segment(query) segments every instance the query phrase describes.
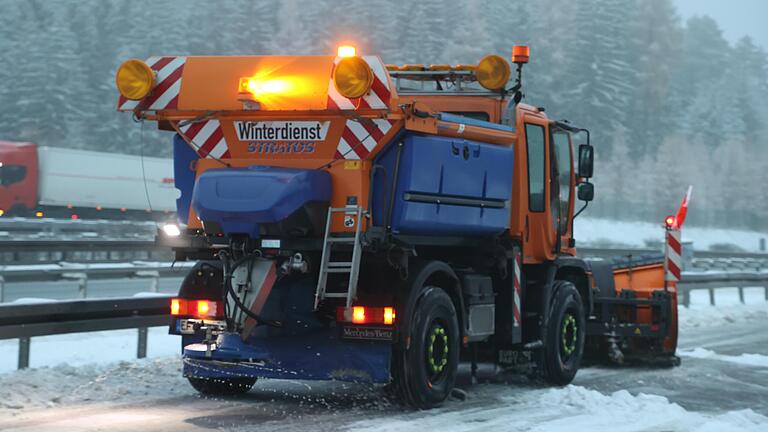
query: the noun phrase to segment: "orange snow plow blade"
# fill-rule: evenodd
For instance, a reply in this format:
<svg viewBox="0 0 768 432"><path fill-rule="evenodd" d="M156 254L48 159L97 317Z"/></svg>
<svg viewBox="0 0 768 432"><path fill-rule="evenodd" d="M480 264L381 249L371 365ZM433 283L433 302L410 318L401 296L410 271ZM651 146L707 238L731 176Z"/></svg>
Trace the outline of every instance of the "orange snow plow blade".
<svg viewBox="0 0 768 432"><path fill-rule="evenodd" d="M599 293L595 298L594 318L589 321L587 331L589 339L586 349L590 357L620 363L627 359L677 362L675 355L677 343L677 289L675 282L665 281L664 257L660 256L639 258L627 257L617 258L611 261L590 261L593 289Z"/></svg>

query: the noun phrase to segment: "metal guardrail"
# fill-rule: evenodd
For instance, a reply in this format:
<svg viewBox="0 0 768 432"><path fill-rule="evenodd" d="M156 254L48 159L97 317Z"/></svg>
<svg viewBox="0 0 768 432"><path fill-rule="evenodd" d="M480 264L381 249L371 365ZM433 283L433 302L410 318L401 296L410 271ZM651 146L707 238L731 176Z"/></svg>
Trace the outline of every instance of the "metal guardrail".
<svg viewBox="0 0 768 432"><path fill-rule="evenodd" d="M101 262L118 262L136 260L169 260L173 258L173 254L170 249L157 246L154 241L146 240L108 240L88 239L66 240L0 240L0 263L21 265L28 264L56 263L62 261Z"/></svg>
<svg viewBox="0 0 768 432"><path fill-rule="evenodd" d="M745 302L744 289L750 287L762 287L764 291L765 300L768 301L768 273L684 273L682 279L678 284L678 298L682 305L686 307L690 306L690 292L694 290L709 290L709 295L710 305L715 306L715 290L723 288L737 288L740 301L743 305Z"/></svg>
<svg viewBox="0 0 768 432"><path fill-rule="evenodd" d="M117 239L139 238L152 239L156 229L156 222L150 221L143 221L96 219L80 219L76 220L68 219L44 218L1 217L0 222L0 237L11 237L15 239L25 237L29 239L40 238L59 238L64 237L73 238L95 236L102 238L110 236Z"/></svg>
<svg viewBox="0 0 768 432"><path fill-rule="evenodd" d="M72 333L138 328L137 358L146 358L148 328L169 324L169 296L160 295L148 297L57 301L29 304L0 304L0 339L19 339L18 369L29 367L31 337Z"/></svg>
<svg viewBox="0 0 768 432"><path fill-rule="evenodd" d="M663 252L661 249L635 248L605 248L577 247L578 255L587 257L610 258L616 256L628 256L626 255L639 256L653 254L659 254ZM726 258L735 259L745 259L768 260L768 253L750 252L711 251L695 250L693 253L695 259L722 259Z"/></svg>
<svg viewBox="0 0 768 432"><path fill-rule="evenodd" d="M158 292L160 279L166 277L186 277L187 270L193 266L194 262L164 263L150 263L134 262L136 263L112 264L77 264L63 263L56 265L9 266L0 268L0 303L5 302L5 283L17 282L77 281L79 297L84 300L87 296L88 281L93 280L98 280L128 278L139 278L152 280L149 291Z"/></svg>
<svg viewBox="0 0 768 432"><path fill-rule="evenodd" d="M171 260L173 255L169 248L159 246L152 240L144 239L126 240L125 238L117 240L104 240L100 236L92 239L83 238L67 240L41 239L21 239L9 240L0 238L0 262L8 264L30 264L53 263L61 261L102 262L116 262L130 260ZM768 253L693 251L693 263L695 268L722 268L724 262L749 267L768 268ZM643 248L604 248L578 247L579 255L583 257L608 258L619 256L637 256L660 254L662 250Z"/></svg>

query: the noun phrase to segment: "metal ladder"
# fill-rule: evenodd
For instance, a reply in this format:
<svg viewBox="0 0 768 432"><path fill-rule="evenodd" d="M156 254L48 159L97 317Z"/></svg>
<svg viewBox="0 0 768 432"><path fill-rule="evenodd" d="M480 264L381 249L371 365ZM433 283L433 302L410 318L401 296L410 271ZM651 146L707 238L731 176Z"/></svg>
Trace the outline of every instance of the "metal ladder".
<svg viewBox="0 0 768 432"><path fill-rule="evenodd" d="M314 309L316 310L323 299L328 298L346 298L346 307L350 307L356 296L362 249L360 238L361 234L362 219L365 213L361 207L346 207L344 208L329 208L326 223L319 275L315 299ZM354 212L356 227L354 237L348 236L334 236L331 231L332 215L339 213L350 213ZM326 288L329 273L349 273L349 279L347 292L327 293ZM353 244L351 261L331 261L332 250L335 243L348 244Z"/></svg>

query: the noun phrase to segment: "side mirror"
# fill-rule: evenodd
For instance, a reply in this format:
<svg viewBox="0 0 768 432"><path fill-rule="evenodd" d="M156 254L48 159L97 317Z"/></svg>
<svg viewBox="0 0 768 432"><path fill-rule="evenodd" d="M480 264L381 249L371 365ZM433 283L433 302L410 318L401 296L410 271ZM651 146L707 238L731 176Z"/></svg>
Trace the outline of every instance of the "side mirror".
<svg viewBox="0 0 768 432"><path fill-rule="evenodd" d="M591 178L593 175L594 155L594 151L593 146L587 144L583 144L579 146L578 171L578 176L586 178Z"/></svg>
<svg viewBox="0 0 768 432"><path fill-rule="evenodd" d="M594 183L581 183L578 187L578 199L582 201L589 202L594 199Z"/></svg>

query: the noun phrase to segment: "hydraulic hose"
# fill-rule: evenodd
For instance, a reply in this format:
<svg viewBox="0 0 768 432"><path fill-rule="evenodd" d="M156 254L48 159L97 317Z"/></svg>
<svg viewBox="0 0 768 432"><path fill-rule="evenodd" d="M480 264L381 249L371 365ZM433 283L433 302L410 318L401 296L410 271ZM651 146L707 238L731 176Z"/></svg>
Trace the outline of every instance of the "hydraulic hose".
<svg viewBox="0 0 768 432"><path fill-rule="evenodd" d="M239 298L232 285L232 279L235 270L245 263L255 258L253 254L246 255L232 262L229 256L225 251L220 251L219 257L223 264L224 280L224 292L223 301L226 306L230 295L238 309L243 313L256 321L256 325L268 325L274 327L282 327L282 322L274 320L268 320L263 318L249 309ZM234 327L233 317L225 316L228 330L232 331Z"/></svg>

